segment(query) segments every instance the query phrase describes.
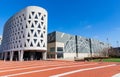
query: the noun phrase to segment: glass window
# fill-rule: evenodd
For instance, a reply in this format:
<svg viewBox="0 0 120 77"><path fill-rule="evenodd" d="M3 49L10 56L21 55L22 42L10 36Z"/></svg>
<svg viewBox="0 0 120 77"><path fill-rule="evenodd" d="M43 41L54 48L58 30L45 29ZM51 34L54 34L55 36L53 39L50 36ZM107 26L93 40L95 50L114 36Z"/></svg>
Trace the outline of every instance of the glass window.
<svg viewBox="0 0 120 77"><path fill-rule="evenodd" d="M35 12L32 12L32 14L33 16Z"/></svg>
<svg viewBox="0 0 120 77"><path fill-rule="evenodd" d="M55 52L55 47L51 47L50 50L50 52Z"/></svg>
<svg viewBox="0 0 120 77"><path fill-rule="evenodd" d="M31 42L30 47L33 47L33 44Z"/></svg>
<svg viewBox="0 0 120 77"><path fill-rule="evenodd" d="M41 34L41 38L43 38L43 34Z"/></svg>
<svg viewBox="0 0 120 77"><path fill-rule="evenodd" d="M26 47L26 43L25 42L24 47Z"/></svg>
<svg viewBox="0 0 120 77"><path fill-rule="evenodd" d="M40 45L38 41L37 47L40 47Z"/></svg>
<svg viewBox="0 0 120 77"><path fill-rule="evenodd" d="M37 39L34 39L34 43L36 43Z"/></svg>
<svg viewBox="0 0 120 77"><path fill-rule="evenodd" d="M63 47L57 47L57 51L63 51Z"/></svg>
<svg viewBox="0 0 120 77"><path fill-rule="evenodd" d="M35 19L38 19L37 15L36 14Z"/></svg>
<svg viewBox="0 0 120 77"><path fill-rule="evenodd" d="M41 14L39 11L38 13L39 17Z"/></svg>
<svg viewBox="0 0 120 77"><path fill-rule="evenodd" d="M36 25L37 23L39 22L35 20L36 21L34 21Z"/></svg>
<svg viewBox="0 0 120 77"><path fill-rule="evenodd" d="M37 37L37 34L35 32L34 37Z"/></svg>
<svg viewBox="0 0 120 77"><path fill-rule="evenodd" d="M31 19L31 15L29 15L29 19Z"/></svg>

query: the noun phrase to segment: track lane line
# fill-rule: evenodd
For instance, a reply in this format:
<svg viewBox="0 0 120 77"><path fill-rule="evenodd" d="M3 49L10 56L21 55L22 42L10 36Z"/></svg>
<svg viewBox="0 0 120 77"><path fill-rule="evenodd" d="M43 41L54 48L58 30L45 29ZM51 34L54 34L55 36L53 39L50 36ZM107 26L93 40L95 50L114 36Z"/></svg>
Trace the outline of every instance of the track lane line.
<svg viewBox="0 0 120 77"><path fill-rule="evenodd" d="M118 66L114 66L100 69L90 70L91 71L78 72L76 73L63 76L61 77L75 77L79 76L84 77L112 77L112 75L114 75L116 73L120 73L120 66L116 65ZM112 62L111 64L113 64ZM117 64L116 62L115 64ZM78 70L79 70L79 69L78 68ZM60 74L60 73L59 72L59 74Z"/></svg>
<svg viewBox="0 0 120 77"><path fill-rule="evenodd" d="M72 71L59 74L50 76L51 77L59 77L71 74L79 72L91 70L103 68L114 66L116 66L116 64L111 64L109 65L100 66L96 67L88 68L77 70Z"/></svg>
<svg viewBox="0 0 120 77"><path fill-rule="evenodd" d="M113 77L120 77L120 73L118 73L112 76Z"/></svg>
<svg viewBox="0 0 120 77"><path fill-rule="evenodd" d="M95 65L99 63L92 63L90 64L79 65L67 66L62 66L58 67L50 68L39 70L37 70L25 72L13 74L1 76L2 77L7 77L16 76L20 75L33 73L40 72L48 71L58 69L64 68L75 67L82 66Z"/></svg>

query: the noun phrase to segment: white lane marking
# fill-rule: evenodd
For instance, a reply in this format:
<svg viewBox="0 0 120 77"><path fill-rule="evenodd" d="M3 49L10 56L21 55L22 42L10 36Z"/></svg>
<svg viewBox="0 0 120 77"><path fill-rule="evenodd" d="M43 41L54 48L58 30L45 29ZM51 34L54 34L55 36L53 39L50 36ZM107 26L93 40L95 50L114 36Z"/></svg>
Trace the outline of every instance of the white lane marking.
<svg viewBox="0 0 120 77"><path fill-rule="evenodd" d="M34 73L47 71L58 69L64 68L75 67L82 66L95 65L99 63L91 63L93 64L89 64L79 65L67 66L58 67L50 68L40 70L36 70L27 72L18 73L14 74L5 75L2 77L7 76L5 77L16 76L26 74Z"/></svg>
<svg viewBox="0 0 120 77"><path fill-rule="evenodd" d="M111 77L120 77L120 73L116 74Z"/></svg>
<svg viewBox="0 0 120 77"><path fill-rule="evenodd" d="M36 68L42 67L55 66L66 65L70 65L79 64L81 63L75 63L71 64L56 64L58 65L53 64L49 65L38 66L34 67L36 66L24 68L17 68L13 69L1 70L0 73L3 72L7 72L19 70L23 70L27 69ZM83 64L82 62L81 64Z"/></svg>
<svg viewBox="0 0 120 77"><path fill-rule="evenodd" d="M72 71L59 74L50 76L51 77L58 77L71 74L79 72L86 71L90 70L103 68L107 67L116 66L116 64L112 64L110 65L100 66L96 67L88 68L76 70Z"/></svg>

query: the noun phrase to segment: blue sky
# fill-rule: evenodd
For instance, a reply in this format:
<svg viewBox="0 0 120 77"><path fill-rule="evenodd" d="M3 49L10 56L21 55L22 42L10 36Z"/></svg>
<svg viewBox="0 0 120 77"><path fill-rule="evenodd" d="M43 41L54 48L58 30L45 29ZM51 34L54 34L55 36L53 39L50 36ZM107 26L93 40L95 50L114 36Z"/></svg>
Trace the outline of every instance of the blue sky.
<svg viewBox="0 0 120 77"><path fill-rule="evenodd" d="M109 42L111 45L116 46L117 46L116 40L120 42L120 34L119 36L120 30L120 0L1 0L0 3L0 10L1 8L0 15L0 35L2 35L3 31L3 27L5 23L8 19L9 18L17 12L26 7L32 5L40 6L44 8L48 11L48 32L57 31L59 31L75 35L81 35L81 36L93 38L98 39L105 42ZM107 41L106 39L108 38L109 40Z"/></svg>

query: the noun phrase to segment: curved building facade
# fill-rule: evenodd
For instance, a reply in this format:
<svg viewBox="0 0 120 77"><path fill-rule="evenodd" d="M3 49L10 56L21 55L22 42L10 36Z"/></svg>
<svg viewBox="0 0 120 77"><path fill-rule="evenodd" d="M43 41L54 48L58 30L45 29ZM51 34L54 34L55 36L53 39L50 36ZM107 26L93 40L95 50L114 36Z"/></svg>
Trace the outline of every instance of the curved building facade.
<svg viewBox="0 0 120 77"><path fill-rule="evenodd" d="M24 60L22 59L27 60L42 59L46 59L47 43L47 11L44 9L40 7L36 6L31 6L27 7L10 18L6 23L4 27L3 37L2 44L3 57L1 58L12 60Z"/></svg>

